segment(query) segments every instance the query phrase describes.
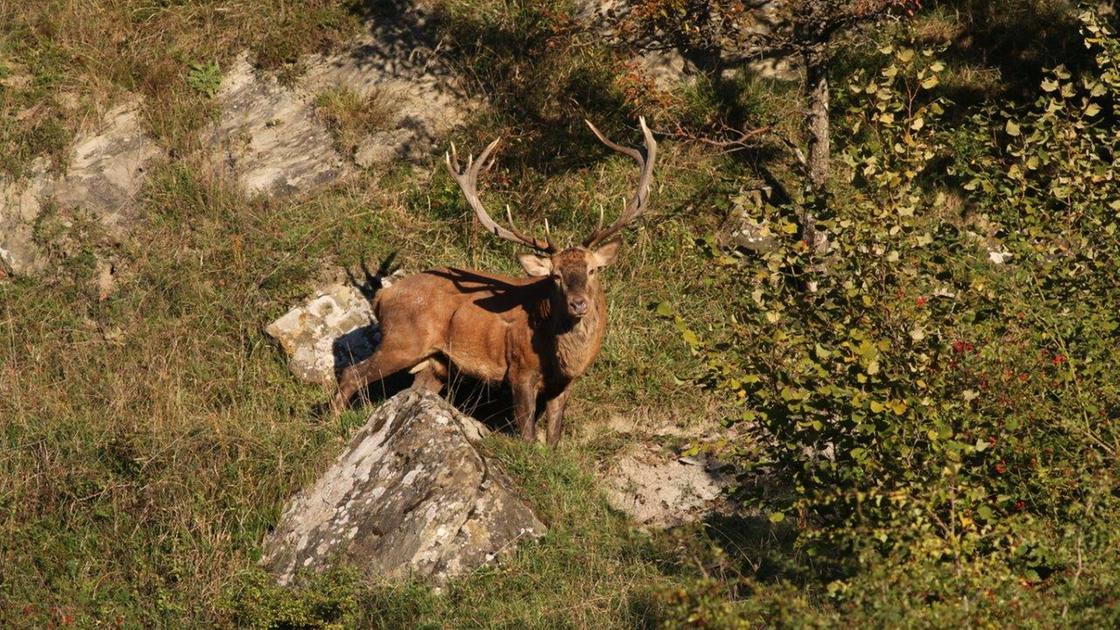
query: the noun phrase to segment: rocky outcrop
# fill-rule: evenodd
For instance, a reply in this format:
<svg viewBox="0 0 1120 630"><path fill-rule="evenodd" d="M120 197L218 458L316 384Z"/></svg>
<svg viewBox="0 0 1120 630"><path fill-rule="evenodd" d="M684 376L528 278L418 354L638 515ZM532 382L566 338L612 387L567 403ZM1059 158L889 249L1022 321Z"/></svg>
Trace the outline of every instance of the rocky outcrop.
<svg viewBox="0 0 1120 630"><path fill-rule="evenodd" d="M725 491L733 479L721 474L719 465L703 457L667 457L659 447L639 443L630 446L612 461L606 473L605 494L612 507L629 515L639 525L664 528L698 520L717 509Z"/></svg>
<svg viewBox="0 0 1120 630"><path fill-rule="evenodd" d="M238 59L224 78L218 97L223 115L211 131L213 147L212 162L234 177L250 192L287 193L331 181L359 167L399 159L420 159L463 118L469 102L454 87L450 74L434 51L422 40L424 17L413 7L390 20L370 22L368 30L345 50L333 55L308 55L299 64L307 70L293 85L283 85L275 76L255 71L247 54ZM361 142L352 156L340 153L333 136L317 112L316 97L327 90L345 89L360 99L378 98L384 101L384 122Z"/></svg>
<svg viewBox="0 0 1120 630"><path fill-rule="evenodd" d="M615 509L628 515L638 525L649 528L667 528L701 520L711 515L729 512L735 505L728 495L728 490L736 485L737 470L716 459L722 443L736 440L736 431L712 422L678 424L680 416L645 409L610 416L606 423L586 425L576 438L586 444L598 444L604 437L615 443L622 437L626 442L608 457L602 457L595 471L608 503Z"/></svg>
<svg viewBox="0 0 1120 630"><path fill-rule="evenodd" d="M518 543L545 535L546 528L519 497L500 466L475 448L487 430L476 421L461 414L436 395L408 389L378 407L346 449L320 478L290 501L274 531L264 540L262 564L283 584L290 583L300 570L316 571L337 560L352 564L368 575L393 578L416 576L439 582L467 573L511 551Z"/></svg>
<svg viewBox="0 0 1120 630"><path fill-rule="evenodd" d="M362 34L336 55L308 54L296 64L305 71L293 84L282 83L276 76L256 70L246 52L224 73L216 101L221 115L203 135L201 160L222 176L232 177L249 192L280 195L306 191L352 172L357 168L394 160L424 158L473 105L454 86L455 82L435 49L426 42L422 11L405 2L398 14L373 17ZM44 269L44 259L33 235L35 223L48 203L92 213L114 236L127 237L130 202L142 186L149 163L166 152L141 128L140 100L132 99L109 110L95 128L78 135L64 175L50 174L46 158L40 158L31 167L29 176L13 182L0 181L0 274L31 275ZM364 132L354 151L340 152L330 127L318 111L317 97L330 90L351 92L359 102L375 96L384 107L378 128Z"/></svg>
<svg viewBox="0 0 1120 630"><path fill-rule="evenodd" d="M28 274L40 271L44 263L40 249L33 240L33 227L48 202L62 208L78 208L93 215L112 234L121 234L125 231L126 211L130 201L139 191L150 163L162 155L162 151L141 128L138 101L132 100L108 110L96 127L79 135L70 153L69 165L64 175L50 174L46 159L40 158L32 166L30 176L23 180L0 185L0 261L15 274Z"/></svg>

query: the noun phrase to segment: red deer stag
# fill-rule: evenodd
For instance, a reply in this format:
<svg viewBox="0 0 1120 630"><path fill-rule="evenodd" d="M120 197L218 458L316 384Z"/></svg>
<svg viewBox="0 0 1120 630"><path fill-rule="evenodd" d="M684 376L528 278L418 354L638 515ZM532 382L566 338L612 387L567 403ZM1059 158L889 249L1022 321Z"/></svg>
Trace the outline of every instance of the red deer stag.
<svg viewBox="0 0 1120 630"><path fill-rule="evenodd" d="M591 131L607 146L636 160L640 174L637 190L615 222L604 229L601 225L578 246L559 251L551 242L525 235L511 225L503 228L490 217L478 195L477 180L480 171L489 168L488 161L500 138L490 143L476 160L471 156L463 169L454 150L446 156L447 166L485 229L497 236L538 251L546 255L520 254L519 261L530 277L520 278L452 268L435 269L409 276L382 290L375 298L374 309L382 330L382 343L371 357L348 368L342 375L332 406L339 413L359 389L404 369L416 374L415 385L439 393L446 380L449 362L461 372L491 384L508 382L512 388L515 420L523 438L533 442L539 403L547 417L547 442L553 446L559 441L565 407L573 381L586 372L600 349L606 326L606 303L598 272L615 260L621 242L614 236L639 216L647 204L657 145L643 118L640 122L646 150L616 145L588 121Z"/></svg>

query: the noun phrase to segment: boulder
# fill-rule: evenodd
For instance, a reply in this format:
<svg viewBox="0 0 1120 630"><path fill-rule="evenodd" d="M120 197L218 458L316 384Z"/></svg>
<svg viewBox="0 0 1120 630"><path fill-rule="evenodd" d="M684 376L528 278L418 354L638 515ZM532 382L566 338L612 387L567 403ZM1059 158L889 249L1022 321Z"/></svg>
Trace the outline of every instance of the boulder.
<svg viewBox="0 0 1120 630"><path fill-rule="evenodd" d="M421 577L438 583L469 572L511 551L518 543L544 535L548 531L519 496L499 464L475 448L487 431L480 423L459 413L441 398L428 392L407 390L382 403L326 472L288 503L274 531L264 540L261 564L283 584L289 584L300 570L317 571L338 560L356 566L367 575L392 578Z"/></svg>
<svg viewBox="0 0 1120 630"><path fill-rule="evenodd" d="M336 284L323 289L302 305L296 306L266 327L264 332L278 341L289 358L289 366L294 375L304 382L328 385L334 384L338 373L344 368L369 356L380 341L375 319L370 302L360 290L350 285ZM388 279L380 279L384 286Z"/></svg>

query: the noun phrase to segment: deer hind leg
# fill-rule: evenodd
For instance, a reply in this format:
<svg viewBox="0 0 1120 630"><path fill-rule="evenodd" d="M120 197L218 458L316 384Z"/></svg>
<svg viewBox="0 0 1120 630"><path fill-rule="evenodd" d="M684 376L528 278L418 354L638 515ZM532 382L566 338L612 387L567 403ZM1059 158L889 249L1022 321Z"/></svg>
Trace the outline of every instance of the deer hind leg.
<svg viewBox="0 0 1120 630"><path fill-rule="evenodd" d="M412 387L416 389L424 389L438 395L446 382L448 374L448 365L444 360L433 355L425 361L413 367L410 371L416 375Z"/></svg>
<svg viewBox="0 0 1120 630"><path fill-rule="evenodd" d="M387 338L372 356L347 368L340 377L338 391L332 402L332 410L336 415L346 408L354 395L369 384L380 380L395 373L412 367L422 360L423 355L410 347L389 343Z"/></svg>

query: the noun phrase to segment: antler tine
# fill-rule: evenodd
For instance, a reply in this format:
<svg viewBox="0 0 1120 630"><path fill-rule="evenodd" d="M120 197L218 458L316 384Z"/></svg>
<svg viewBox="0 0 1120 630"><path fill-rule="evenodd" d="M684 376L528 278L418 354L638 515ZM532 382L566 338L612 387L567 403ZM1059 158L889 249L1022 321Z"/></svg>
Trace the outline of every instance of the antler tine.
<svg viewBox="0 0 1120 630"><path fill-rule="evenodd" d="M628 156L638 163L640 176L636 192L626 205L617 220L606 228L599 227L582 242L585 247L589 247L612 236L635 220L644 210L647 203L652 174L656 159L657 144L644 118L640 116L639 120L644 139L645 153L636 148L619 145L608 139L589 121L585 122L600 141L613 150Z"/></svg>
<svg viewBox="0 0 1120 630"><path fill-rule="evenodd" d="M512 226L512 218L507 206L507 215L510 219L510 230L499 225L490 217L479 197L477 189L477 180L480 170L489 169L487 162L492 152L502 139L499 137L489 144L475 160L473 156L468 157L465 169L461 169L457 157L450 154L445 156L449 172L459 185L463 193L485 230L501 238L547 253L556 251L550 242L524 235ZM454 153L454 144L451 151Z"/></svg>

